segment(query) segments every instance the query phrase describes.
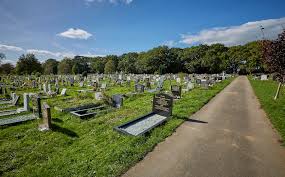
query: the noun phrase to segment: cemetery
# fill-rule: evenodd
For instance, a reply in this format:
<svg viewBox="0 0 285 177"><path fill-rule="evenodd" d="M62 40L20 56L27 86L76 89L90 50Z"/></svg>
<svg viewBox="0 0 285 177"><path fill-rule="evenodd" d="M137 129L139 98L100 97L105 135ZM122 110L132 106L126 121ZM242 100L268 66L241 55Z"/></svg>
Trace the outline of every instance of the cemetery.
<svg viewBox="0 0 285 177"><path fill-rule="evenodd" d="M245 3L239 1L227 2L206 1L200 2L187 1L109 0L47 1L28 0L24 1L2 0L0 6L0 177L157 177L285 177L285 20L284 11L285 1L277 0L259 2L255 0Z"/></svg>
<svg viewBox="0 0 285 177"><path fill-rule="evenodd" d="M233 80L234 76L228 74L226 79L221 82L215 82L212 87L206 90L196 83L195 79L207 77L216 81L214 75L189 75L193 81L181 79L177 81L178 75L171 74L167 75L130 75L121 73L112 75L105 74L97 75L90 75L82 80L81 75L65 76L42 76L38 78L34 76L20 76L16 77L2 76L6 86L11 85L16 88L12 90L6 88L6 94L2 95L1 106L12 105L12 107L3 107L0 112L1 138L5 151L1 150L2 158L6 163L1 166L2 173L13 173L10 168L17 168L22 170L16 172L16 176L30 175L30 167L26 165L26 160L19 158L12 158L9 154L14 153L17 148L17 155L25 154L25 148L33 148L27 160L32 161L38 159L40 162L34 173L48 174L42 167L50 166L44 169L53 169L61 163L67 164L72 163L72 159L81 157L68 155L80 149L89 155L95 171L102 176L108 174L119 175L125 167L118 164L125 163L129 165L138 160L158 143L171 134L175 128L183 122L187 116L195 112ZM134 151L121 163L121 157L132 144L142 144L129 150ZM113 159L118 165L112 173L109 169L110 165L107 159ZM57 175L69 175L68 171L57 170ZM53 158L51 164L44 160L48 156ZM108 151L115 151L118 155L114 157ZM106 161L97 160L100 156L106 158ZM122 79L119 83L117 80L119 74ZM22 145L28 140L32 144ZM12 160L17 162L17 166L13 165ZM47 153L39 153L45 149ZM94 86L92 80L97 80ZM182 93L182 87L187 88ZM76 171L79 176L82 172ZM95 148L88 147L92 144ZM179 88L174 88L175 84Z"/></svg>

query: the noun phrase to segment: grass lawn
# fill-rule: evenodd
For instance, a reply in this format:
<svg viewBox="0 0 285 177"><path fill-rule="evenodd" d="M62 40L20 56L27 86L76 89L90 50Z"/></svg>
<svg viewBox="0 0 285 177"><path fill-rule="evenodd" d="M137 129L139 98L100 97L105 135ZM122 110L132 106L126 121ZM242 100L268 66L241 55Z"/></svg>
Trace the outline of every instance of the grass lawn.
<svg viewBox="0 0 285 177"><path fill-rule="evenodd" d="M45 132L39 132L37 128L39 120L32 121L18 125L0 128L0 176L70 176L118 176L123 173L140 160L160 142L172 134L179 125L192 114L197 111L213 97L233 80L229 79L217 84L212 88L208 90L197 88L183 95L183 98L174 102L173 114L172 118L164 124L156 128L149 133L143 136L135 137L123 135L113 130L113 127L134 119L151 111L153 94L149 93L140 94L126 99L122 108L113 110L107 113L85 120L81 120L68 113L61 113L52 109L52 117L53 131ZM128 92L134 88L113 87L107 94ZM52 105L64 104L60 97L46 100ZM165 82L165 87L169 89L170 83Z"/></svg>
<svg viewBox="0 0 285 177"><path fill-rule="evenodd" d="M266 81L254 80L250 79L251 84L255 92L255 93L259 100L263 109L264 109L268 116L271 122L278 131L284 140L285 140L285 89L283 85L281 88L279 98L276 100L273 99L275 95L278 85L278 83L274 81ZM285 143L282 144L285 145Z"/></svg>

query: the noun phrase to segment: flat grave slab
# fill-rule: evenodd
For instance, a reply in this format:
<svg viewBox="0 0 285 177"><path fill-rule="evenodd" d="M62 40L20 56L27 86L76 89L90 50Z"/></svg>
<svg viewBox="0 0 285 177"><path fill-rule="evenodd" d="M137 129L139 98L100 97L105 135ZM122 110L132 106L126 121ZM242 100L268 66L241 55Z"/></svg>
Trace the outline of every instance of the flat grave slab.
<svg viewBox="0 0 285 177"><path fill-rule="evenodd" d="M70 113L82 119L88 118L93 116L97 114L98 114L98 112L106 108L104 107L106 106L97 106L99 107L94 107L92 108L79 110L75 111L71 111Z"/></svg>
<svg viewBox="0 0 285 177"><path fill-rule="evenodd" d="M153 102L153 108L152 112L148 114L131 121L128 122L124 124L114 128L116 130L122 133L130 135L137 136L141 135L151 130L166 121L172 114L173 101L173 97L169 95L160 93L162 94L158 94L154 95Z"/></svg>
<svg viewBox="0 0 285 177"><path fill-rule="evenodd" d="M37 117L35 115L31 114L26 114L28 115L21 115L10 118L8 118L0 119L0 126L8 125L18 123L27 121L36 119Z"/></svg>
<svg viewBox="0 0 285 177"><path fill-rule="evenodd" d="M0 117L12 115L20 113L16 110L5 110L0 112Z"/></svg>

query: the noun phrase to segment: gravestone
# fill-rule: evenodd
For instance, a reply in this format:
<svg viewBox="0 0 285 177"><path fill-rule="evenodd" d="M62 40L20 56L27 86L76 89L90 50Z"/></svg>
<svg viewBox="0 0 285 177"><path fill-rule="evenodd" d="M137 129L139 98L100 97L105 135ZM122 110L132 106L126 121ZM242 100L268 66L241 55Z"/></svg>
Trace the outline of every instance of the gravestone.
<svg viewBox="0 0 285 177"><path fill-rule="evenodd" d="M106 90L107 83L106 85L106 83L102 83L101 86L101 90Z"/></svg>
<svg viewBox="0 0 285 177"><path fill-rule="evenodd" d="M28 93L24 93L23 96L24 100L24 104L23 111L29 111L29 94Z"/></svg>
<svg viewBox="0 0 285 177"><path fill-rule="evenodd" d="M161 124L167 120L172 114L173 101L173 97L170 96L166 94L158 94L154 96L153 101L153 108L152 112L148 114L131 121L119 126L114 128L114 129L118 131L129 135L138 136L143 134L147 132Z"/></svg>
<svg viewBox="0 0 285 177"><path fill-rule="evenodd" d="M47 87L45 83L43 85L43 89L44 93L47 93Z"/></svg>
<svg viewBox="0 0 285 177"><path fill-rule="evenodd" d="M152 111L157 114L167 117L171 116L172 114L173 102L173 98L169 95L161 93L160 94L156 94L153 99L153 109Z"/></svg>
<svg viewBox="0 0 285 177"><path fill-rule="evenodd" d="M268 79L267 75L261 75L261 80L263 81L268 80Z"/></svg>
<svg viewBox="0 0 285 177"><path fill-rule="evenodd" d="M136 84L135 87L135 92L142 93L144 92L144 88L145 86L141 84Z"/></svg>
<svg viewBox="0 0 285 177"><path fill-rule="evenodd" d="M171 91L174 97L177 98L181 98L181 90L182 90L181 86L176 85L172 85L171 87Z"/></svg>
<svg viewBox="0 0 285 177"><path fill-rule="evenodd" d="M66 90L68 89L64 88L63 88L61 92L61 96L65 96L66 94Z"/></svg>
<svg viewBox="0 0 285 177"><path fill-rule="evenodd" d="M43 124L40 125L39 128L40 131L47 131L51 129L51 112L50 108L48 104L44 102L43 105L42 118L43 116Z"/></svg>
<svg viewBox="0 0 285 177"><path fill-rule="evenodd" d="M42 113L41 108L41 100L39 96L37 95L33 95L31 98L32 104L32 108L33 112L37 117L41 118L42 116L41 111Z"/></svg>
<svg viewBox="0 0 285 177"><path fill-rule="evenodd" d="M103 95L102 92L95 92L95 99L98 100L102 100L103 99Z"/></svg>
<svg viewBox="0 0 285 177"><path fill-rule="evenodd" d="M118 108L122 107L123 105L123 96L119 94L115 94L117 95L112 95L112 99L113 107Z"/></svg>

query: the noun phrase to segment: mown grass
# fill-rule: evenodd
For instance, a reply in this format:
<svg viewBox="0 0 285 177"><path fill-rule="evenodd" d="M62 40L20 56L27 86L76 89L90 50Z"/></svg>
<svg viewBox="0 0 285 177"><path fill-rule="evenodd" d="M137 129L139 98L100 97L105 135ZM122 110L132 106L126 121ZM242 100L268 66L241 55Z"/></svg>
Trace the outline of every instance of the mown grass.
<svg viewBox="0 0 285 177"><path fill-rule="evenodd" d="M278 83L274 81L270 80L266 81L256 80L250 79L251 84L254 90L256 95L258 98L262 107L265 111L274 127L275 127L282 137L283 141L283 145L285 145L284 141L285 139L285 91L284 84L281 88L280 94L278 99L276 100L273 99L275 95L278 85Z"/></svg>
<svg viewBox="0 0 285 177"><path fill-rule="evenodd" d="M230 83L232 79L219 83L209 90L205 90L197 88L183 95L183 98L174 103L173 115L171 119L164 124L154 129L144 136L135 137L123 135L113 130L113 127L134 119L151 111L153 94L147 93L138 95L126 99L122 108L113 110L109 112L87 120L81 120L66 113L61 113L52 109L52 117L53 131L45 132L39 132L37 128L40 120L32 121L14 126L5 127L0 129L0 176L105 176L119 176L129 168L140 160L160 142L172 134L179 125L192 114L197 111L214 96ZM111 94L118 90L128 91L128 89L117 87L108 92ZM165 83L165 87L169 88L169 83ZM53 100L56 102L57 98Z"/></svg>

